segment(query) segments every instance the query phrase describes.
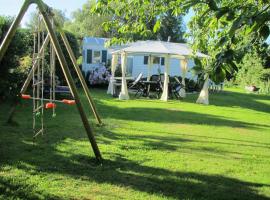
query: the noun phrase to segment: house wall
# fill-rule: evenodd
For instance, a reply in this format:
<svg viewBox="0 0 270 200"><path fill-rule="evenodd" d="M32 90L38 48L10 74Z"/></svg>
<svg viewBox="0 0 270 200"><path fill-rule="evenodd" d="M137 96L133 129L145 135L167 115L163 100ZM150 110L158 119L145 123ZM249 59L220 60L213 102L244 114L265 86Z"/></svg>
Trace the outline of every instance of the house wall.
<svg viewBox="0 0 270 200"><path fill-rule="evenodd" d="M87 49L92 50L92 62L94 59L94 51L100 51L101 53L101 57L102 55L102 51L106 50L107 52L107 62L109 58L110 60L111 58L111 54L108 53L108 49L106 48L102 45L98 45L84 42L83 46L83 50L82 52L83 60L82 69L85 73L86 72L95 68L101 65L98 63L94 63L88 64L87 61Z"/></svg>
<svg viewBox="0 0 270 200"><path fill-rule="evenodd" d="M144 56L133 56L133 62L132 77L136 77L142 72L144 77L147 77L148 75L148 65L145 65L144 62ZM180 63L179 59L171 59L170 62L170 76L181 76L182 72L181 71ZM161 73L164 73L164 70L165 66L163 66L160 64L154 64L151 71L150 70L150 74L158 74L159 68ZM188 62L188 69L191 69L194 65L193 59L192 61L191 58ZM186 76L188 79L194 78L191 72L188 72Z"/></svg>

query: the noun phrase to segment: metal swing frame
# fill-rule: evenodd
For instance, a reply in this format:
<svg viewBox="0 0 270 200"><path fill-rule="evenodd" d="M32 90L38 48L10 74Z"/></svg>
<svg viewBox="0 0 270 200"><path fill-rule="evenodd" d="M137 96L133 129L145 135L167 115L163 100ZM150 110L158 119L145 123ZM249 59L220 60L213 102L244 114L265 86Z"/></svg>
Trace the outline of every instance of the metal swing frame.
<svg viewBox="0 0 270 200"><path fill-rule="evenodd" d="M81 100L74 81L71 74L66 60L50 20L53 16L50 7L41 0L25 0L23 5L20 10L19 13L12 24L2 43L0 47L0 63L7 50L9 45L12 40L21 21L26 12L31 4L36 4L42 16L48 34L43 43L38 54L43 52L50 40L52 44L55 51L63 72L66 79L71 92L75 100L76 104L78 110L85 129L93 150L96 157L97 161L102 162L102 157L91 127L87 118L86 114L82 105ZM83 87L84 92L87 97L89 103L91 107L93 113L96 119L101 126L102 122L96 109L95 105L81 71L78 65L77 65L75 56L64 32L59 25L55 22L55 27L60 34L68 53L71 60L74 68ZM20 92L21 94L25 93L32 79L34 73L37 68L38 64L37 62L34 62L33 66Z"/></svg>

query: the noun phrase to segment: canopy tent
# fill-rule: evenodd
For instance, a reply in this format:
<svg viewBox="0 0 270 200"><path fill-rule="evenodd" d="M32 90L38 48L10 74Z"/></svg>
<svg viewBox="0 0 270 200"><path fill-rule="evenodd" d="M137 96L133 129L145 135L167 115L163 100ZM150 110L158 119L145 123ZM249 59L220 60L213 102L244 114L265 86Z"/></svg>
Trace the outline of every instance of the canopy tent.
<svg viewBox="0 0 270 200"><path fill-rule="evenodd" d="M194 54L193 50L186 44L180 43L175 43L160 41L151 41L140 41L132 43L127 47L123 48L112 53L112 78L109 85L108 93L112 93L112 83L117 62L116 61L120 55L121 57L122 79L122 85L120 94L118 99L125 100L129 99L129 97L125 75L125 73L127 62L126 63L127 56L144 55L149 56L148 65L148 81L150 78L150 70L153 65L153 57L165 57L164 84L163 89L164 87L163 93L160 100L167 101L168 99L168 86L169 82L170 62L170 58L175 58L180 60L180 68L182 72L182 84L185 85L185 78L187 71L187 65L188 59L194 56L202 58L206 58L210 56L198 52ZM183 88L180 93L181 97L185 97L185 91Z"/></svg>

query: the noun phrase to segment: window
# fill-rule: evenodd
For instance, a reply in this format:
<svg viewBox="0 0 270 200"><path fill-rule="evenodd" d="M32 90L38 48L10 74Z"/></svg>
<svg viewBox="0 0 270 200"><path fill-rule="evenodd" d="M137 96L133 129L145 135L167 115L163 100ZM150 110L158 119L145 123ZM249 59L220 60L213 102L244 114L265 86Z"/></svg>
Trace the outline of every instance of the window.
<svg viewBox="0 0 270 200"><path fill-rule="evenodd" d="M148 65L148 56L144 56L144 65Z"/></svg>
<svg viewBox="0 0 270 200"><path fill-rule="evenodd" d="M94 51L93 62L94 63L100 63L101 61L101 52L99 51Z"/></svg>
<svg viewBox="0 0 270 200"><path fill-rule="evenodd" d="M128 76L132 76L133 68L133 57L128 57L127 60L127 68L126 75Z"/></svg>
<svg viewBox="0 0 270 200"><path fill-rule="evenodd" d="M154 57L153 60L153 64L160 64L160 57Z"/></svg>
<svg viewBox="0 0 270 200"><path fill-rule="evenodd" d="M87 59L86 57L87 61L87 64L92 64L92 50L88 49L87 52Z"/></svg>
<svg viewBox="0 0 270 200"><path fill-rule="evenodd" d="M161 57L161 65L164 66L165 64L165 58L163 57Z"/></svg>
<svg viewBox="0 0 270 200"><path fill-rule="evenodd" d="M107 50L102 50L102 63L105 63L106 65L107 61Z"/></svg>
<svg viewBox="0 0 270 200"><path fill-rule="evenodd" d="M159 65L164 66L165 64L165 58L163 57L153 57L153 64L155 65ZM149 56L144 56L144 65L148 65L148 60Z"/></svg>

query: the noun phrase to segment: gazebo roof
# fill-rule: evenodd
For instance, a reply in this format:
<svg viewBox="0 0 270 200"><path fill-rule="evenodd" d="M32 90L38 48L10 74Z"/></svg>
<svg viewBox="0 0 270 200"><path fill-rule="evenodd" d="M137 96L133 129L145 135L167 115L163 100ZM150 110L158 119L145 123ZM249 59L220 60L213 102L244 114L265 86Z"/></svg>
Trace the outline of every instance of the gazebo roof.
<svg viewBox="0 0 270 200"><path fill-rule="evenodd" d="M194 53L191 47L184 43L176 43L160 41L154 41L148 40L146 41L140 41L132 43L127 47L114 52L112 53L114 54L118 54L124 52L126 52L130 54L151 54L156 55L169 54L173 56L186 56L184 57L194 56L194 55ZM195 56L200 57L205 57L203 58L209 57L203 53L197 52Z"/></svg>

